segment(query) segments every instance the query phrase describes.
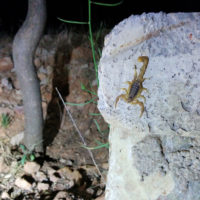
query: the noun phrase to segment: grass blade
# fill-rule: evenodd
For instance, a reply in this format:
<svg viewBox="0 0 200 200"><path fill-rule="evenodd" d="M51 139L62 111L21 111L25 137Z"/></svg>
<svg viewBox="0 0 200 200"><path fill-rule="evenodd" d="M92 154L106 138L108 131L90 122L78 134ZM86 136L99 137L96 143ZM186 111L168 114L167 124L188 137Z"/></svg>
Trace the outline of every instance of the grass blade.
<svg viewBox="0 0 200 200"><path fill-rule="evenodd" d="M94 116L101 116L101 114L99 113L89 113L89 115Z"/></svg>
<svg viewBox="0 0 200 200"><path fill-rule="evenodd" d="M60 18L56 18L59 20L66 23L79 24L88 24L88 22L75 21L69 20L65 20Z"/></svg>
<svg viewBox="0 0 200 200"><path fill-rule="evenodd" d="M93 100L97 98L98 97L95 97L90 100L84 103L77 103L65 102L65 104L72 106L82 106L86 105L90 103L93 103L97 104L97 102Z"/></svg>
<svg viewBox="0 0 200 200"><path fill-rule="evenodd" d="M97 94L93 91L87 89L84 84L81 83L81 89L86 92L87 92L96 96Z"/></svg>
<svg viewBox="0 0 200 200"><path fill-rule="evenodd" d="M82 145L83 148L93 150L104 148L109 148L109 143L104 143L106 144L101 143L99 146L93 147L89 147Z"/></svg>
<svg viewBox="0 0 200 200"><path fill-rule="evenodd" d="M94 118L93 120L96 126L99 133L103 134L98 123Z"/></svg>
<svg viewBox="0 0 200 200"><path fill-rule="evenodd" d="M111 4L98 2L92 2L94 1L90 2L96 5L103 6L112 7L120 5L123 3L123 0L121 1L120 2Z"/></svg>

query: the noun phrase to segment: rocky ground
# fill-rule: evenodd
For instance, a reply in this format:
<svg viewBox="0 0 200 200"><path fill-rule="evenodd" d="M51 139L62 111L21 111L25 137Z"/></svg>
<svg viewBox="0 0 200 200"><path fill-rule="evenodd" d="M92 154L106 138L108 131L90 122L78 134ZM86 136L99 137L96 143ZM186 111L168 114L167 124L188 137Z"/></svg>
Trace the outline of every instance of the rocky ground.
<svg viewBox="0 0 200 200"><path fill-rule="evenodd" d="M108 168L108 148L92 150L98 169L92 160L88 151L84 146L80 136L60 100L54 88L58 88L63 97L65 102L70 102L78 104L82 104L94 98L92 102L87 104L75 106L67 105L77 126L88 147L95 147L102 143L107 143L107 140L109 128L100 115L96 106L97 96L81 89L81 83L89 90L97 91L97 84L90 46L87 35L78 33L74 31L66 31L57 34L48 34L43 37L36 52L34 61L40 81L42 96L42 103L45 121L44 134L44 141L46 145L46 153L44 157L38 154L32 154L33 161L30 161L31 155L26 150L19 146L24 130L24 119L23 104L20 90L13 65L12 58L12 38L5 35L1 35L0 40L0 116L1 120L0 135L0 199L47 199L86 200L94 199L103 200L105 187L106 175Z"/></svg>

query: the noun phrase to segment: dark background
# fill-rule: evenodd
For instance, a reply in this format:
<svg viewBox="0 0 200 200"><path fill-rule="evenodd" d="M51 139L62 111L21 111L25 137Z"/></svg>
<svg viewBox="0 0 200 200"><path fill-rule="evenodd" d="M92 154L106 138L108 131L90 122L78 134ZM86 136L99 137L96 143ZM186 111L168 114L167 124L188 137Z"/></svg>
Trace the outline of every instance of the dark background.
<svg viewBox="0 0 200 200"><path fill-rule="evenodd" d="M92 5L92 19L93 29L97 29L102 21L107 28L111 28L119 22L133 14L141 14L144 12L158 12L162 11L167 13L172 12L196 12L200 11L200 6L198 6L198 1L191 0L185 1L178 1L176 0L172 1L166 0L154 1L150 0L145 2L144 0L125 0L120 6L114 7L107 7ZM73 26L68 24L64 24L56 19L59 17L65 19L74 20L87 21L88 11L87 4L88 6L88 0L47 0L47 11L48 17L46 30L49 29L57 31L66 27ZM27 6L28 0L2 0L0 7L0 32L4 31L11 34L15 34L18 29L23 22L26 15L27 10ZM99 2L114 3L119 2L116 0L96 0Z"/></svg>

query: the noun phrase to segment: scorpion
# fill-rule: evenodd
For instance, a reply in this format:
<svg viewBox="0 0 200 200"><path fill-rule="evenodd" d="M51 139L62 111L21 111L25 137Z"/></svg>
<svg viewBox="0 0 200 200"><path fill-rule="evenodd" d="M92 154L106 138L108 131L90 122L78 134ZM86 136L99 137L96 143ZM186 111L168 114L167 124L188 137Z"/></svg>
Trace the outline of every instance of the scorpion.
<svg viewBox="0 0 200 200"><path fill-rule="evenodd" d="M141 112L140 117L141 117L144 111L144 106L143 102L139 101L138 98L140 98L144 99L144 103L146 102L146 98L142 95L141 96L142 91L146 91L148 92L147 88L144 88L143 85L144 80L148 79L150 78L143 78L144 75L149 61L149 58L146 56L142 56L138 57L138 59L139 62L143 62L143 66L141 67L139 75L137 75L136 64L135 67L134 77L132 81L128 81L124 83L126 83L129 85L128 89L124 88L120 88L125 91L125 94L118 95L115 101L115 109L120 98L122 98L125 102L132 104L138 104L141 108Z"/></svg>

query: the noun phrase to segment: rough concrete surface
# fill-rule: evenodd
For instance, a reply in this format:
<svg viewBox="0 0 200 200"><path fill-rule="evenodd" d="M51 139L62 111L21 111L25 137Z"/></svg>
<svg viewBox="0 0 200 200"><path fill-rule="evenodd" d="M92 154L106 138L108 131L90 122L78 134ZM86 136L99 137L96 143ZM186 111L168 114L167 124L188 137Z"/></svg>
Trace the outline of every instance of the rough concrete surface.
<svg viewBox="0 0 200 200"><path fill-rule="evenodd" d="M109 169L106 196L106 200L200 200L200 194L200 81L200 13L175 13L167 14L162 13L153 13L131 16L120 23L106 37L103 51L99 66L99 76L100 86L98 92L99 98L98 107L105 119L111 126L109 139L110 147ZM126 81L132 81L134 74L134 66L136 64L138 75L142 64L137 61L138 56L149 56L149 63L144 78L151 78L144 81L143 86L149 90L141 93L146 97L146 102L141 98L137 100L144 102L145 110L140 119L141 106L137 105L133 105L120 99L115 109L114 105L116 97L126 92L120 88L128 88Z"/></svg>

